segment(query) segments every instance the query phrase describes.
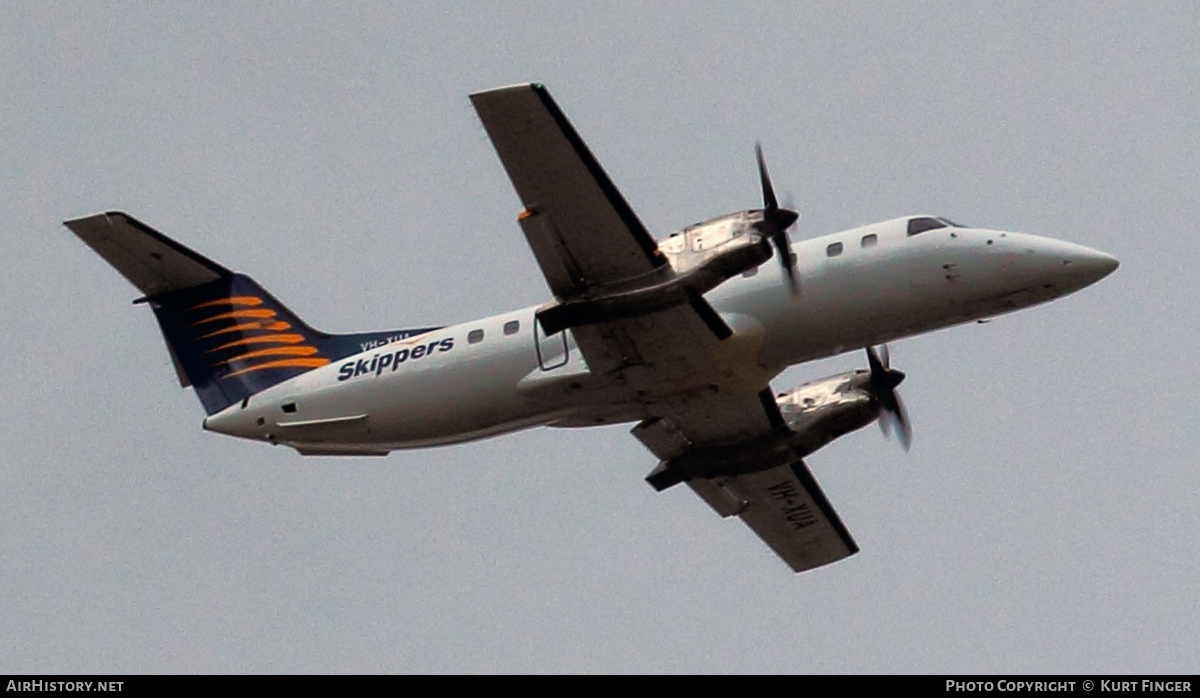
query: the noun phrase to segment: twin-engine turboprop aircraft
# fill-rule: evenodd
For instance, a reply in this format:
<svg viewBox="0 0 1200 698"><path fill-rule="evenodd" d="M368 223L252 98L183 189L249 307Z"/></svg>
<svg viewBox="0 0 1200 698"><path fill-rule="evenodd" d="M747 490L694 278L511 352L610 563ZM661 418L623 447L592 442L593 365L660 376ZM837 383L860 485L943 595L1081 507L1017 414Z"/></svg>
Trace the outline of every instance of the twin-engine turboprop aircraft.
<svg viewBox="0 0 1200 698"><path fill-rule="evenodd" d="M965 227L940 217L911 215L790 245L787 231L799 215L779 206L760 151L757 155L764 206L695 224L658 242L651 237L542 84L527 84L476 93L470 97L524 205L517 219L555 297L553 302L459 325L335 335L313 329L246 275L235 273L117 211L68 221L66 225L138 288L158 319L182 386L193 386L207 413L206 430L293 447L304 455L385 455L391 450L455 443L537 426L577 427L636 421L632 432L660 461L646 479L659 491L684 481L723 517L737 515L798 573L857 553L857 546L801 459L832 440L878 419L908 447L912 429L895 388L905 376L872 347L897 339L1042 303L1092 284L1119 266L1113 257L1078 245L1017 233ZM868 367L776 393L768 383L790 365L866 347ZM775 255L783 272L759 268Z"/></svg>

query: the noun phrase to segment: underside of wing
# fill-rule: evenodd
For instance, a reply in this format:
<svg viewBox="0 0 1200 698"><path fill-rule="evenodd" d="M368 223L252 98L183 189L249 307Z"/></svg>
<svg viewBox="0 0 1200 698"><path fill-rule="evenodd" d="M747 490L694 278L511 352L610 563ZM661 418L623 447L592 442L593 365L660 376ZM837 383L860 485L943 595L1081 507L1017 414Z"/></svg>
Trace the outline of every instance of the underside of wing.
<svg viewBox="0 0 1200 698"><path fill-rule="evenodd" d="M527 84L474 93L470 97L525 208L522 221L529 243L555 295L561 300L586 294L588 289L647 275L668 264L649 233L596 160L543 85Z"/></svg>
<svg viewBox="0 0 1200 698"><path fill-rule="evenodd" d="M784 419L769 388L754 395L730 395L717 390L704 390L654 401L649 408L655 415L637 425L632 431L633 435L665 463L677 462L690 456L718 454L713 461L727 460L723 449L746 449L747 444L768 441L775 435L787 432Z"/></svg>
<svg viewBox="0 0 1200 698"><path fill-rule="evenodd" d="M525 208L519 216L520 225L558 303L539 311L539 322L548 335L570 328L591 372L611 376L619 373L633 391L653 389L647 382L667 383L709 361L711 350L733 331L697 290L680 283L672 266L543 85L534 83L501 88L471 94L472 102Z"/></svg>
<svg viewBox="0 0 1200 698"><path fill-rule="evenodd" d="M723 517L738 516L797 573L835 562L857 553L859 548L833 509L803 461L798 460L790 464L746 474L691 479L688 485Z"/></svg>
<svg viewBox="0 0 1200 698"><path fill-rule="evenodd" d="M657 415L640 423L632 433L662 461L646 480L660 491L684 481L722 517L738 516L797 573L840 560L856 553L859 549L807 468L771 391L767 388L754 396L736 396L712 392L657 401L650 407Z"/></svg>
<svg viewBox="0 0 1200 698"><path fill-rule="evenodd" d="M689 375L695 376L710 365L712 353L718 343L733 333L717 313L701 298L702 307L708 311L702 315L691 306L679 306L639 317L619 319L577 327L571 330L592 372L601 375L620 374L625 384L632 390L654 391L656 386L666 383L679 383Z"/></svg>

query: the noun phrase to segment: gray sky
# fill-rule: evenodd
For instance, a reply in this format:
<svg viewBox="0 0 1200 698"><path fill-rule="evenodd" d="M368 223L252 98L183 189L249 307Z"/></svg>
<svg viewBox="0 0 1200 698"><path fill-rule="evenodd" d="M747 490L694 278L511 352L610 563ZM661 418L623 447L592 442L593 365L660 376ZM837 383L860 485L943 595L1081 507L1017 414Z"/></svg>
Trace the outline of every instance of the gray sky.
<svg viewBox="0 0 1200 698"><path fill-rule="evenodd" d="M1195 672L1200 666L1200 560L1196 236L1200 118L1200 10L1186 2L680 4L482 3L12 3L0 10L0 327L0 672L582 672ZM544 81L648 227L659 236L704 218L759 204L752 143L762 140L776 185L803 213L798 238L901 215L932 212L971 224L1060 237L1117 255L1123 267L1092 289L1016 315L898 342L891 349L917 433L909 455L872 427L834 443L808 461L863 552L831 567L795 576L739 522L721 520L685 487L657 495L642 480L655 461L623 428L530 431L483 442L360 460L316 458L202 432L200 403L178 388L151 313L129 304L137 292L59 224L65 218L120 208L226 265L251 274L314 325L333 332L453 323L543 301L549 294L514 220L520 205L466 97L470 91L530 80ZM861 352L791 369L773 383L779 389L866 363Z"/></svg>

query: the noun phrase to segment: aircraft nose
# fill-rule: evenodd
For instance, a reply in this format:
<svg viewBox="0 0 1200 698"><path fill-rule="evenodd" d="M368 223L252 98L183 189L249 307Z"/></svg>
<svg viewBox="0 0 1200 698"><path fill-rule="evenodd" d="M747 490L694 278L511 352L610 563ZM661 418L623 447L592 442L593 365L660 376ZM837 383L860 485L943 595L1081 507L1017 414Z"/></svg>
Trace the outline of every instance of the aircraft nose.
<svg viewBox="0 0 1200 698"><path fill-rule="evenodd" d="M1094 284L1117 269L1120 264L1116 258L1106 253L1078 244L1043 237L1017 233L1001 234L1001 248L1013 251L1007 262L1007 270L1012 280L1019 284L1056 289L1059 296L1069 294Z"/></svg>
<svg viewBox="0 0 1200 698"><path fill-rule="evenodd" d="M1119 261L1111 255L1085 247L1072 245L1072 250L1063 256L1062 264L1071 272L1081 277L1085 286L1096 282L1112 273L1119 267Z"/></svg>

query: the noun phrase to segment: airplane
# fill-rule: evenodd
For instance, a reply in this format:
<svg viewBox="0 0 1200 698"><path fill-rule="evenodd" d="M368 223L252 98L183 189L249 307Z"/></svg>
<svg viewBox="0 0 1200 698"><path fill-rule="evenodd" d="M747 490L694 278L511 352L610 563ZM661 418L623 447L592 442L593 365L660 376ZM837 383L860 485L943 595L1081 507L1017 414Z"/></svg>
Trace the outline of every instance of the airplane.
<svg viewBox="0 0 1200 698"><path fill-rule="evenodd" d="M248 276L228 269L118 211L65 221L65 225L134 285L158 321L181 386L194 388L207 414L202 427L223 434L292 447L303 455L383 456L394 450L458 443L540 426L572 428L633 422L632 433L659 461L645 480L658 492L684 482L722 517L738 516L797 573L853 556L859 548L802 459L835 439L877 421L907 449L913 430L896 388L906 375L890 365L887 342L1036 305L1092 285L1119 267L1115 257L1083 246L1028 234L964 226L943 217L914 214L791 244L789 231L800 215L778 203L761 148L755 149L764 205L696 223L657 241L648 232L543 85L530 83L478 92L469 96L522 202L517 220L554 297L550 302L461 324L333 335L314 329ZM865 348L868 366L776 393L769 383L789 366ZM774 256L780 272L762 267Z"/></svg>

